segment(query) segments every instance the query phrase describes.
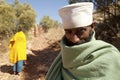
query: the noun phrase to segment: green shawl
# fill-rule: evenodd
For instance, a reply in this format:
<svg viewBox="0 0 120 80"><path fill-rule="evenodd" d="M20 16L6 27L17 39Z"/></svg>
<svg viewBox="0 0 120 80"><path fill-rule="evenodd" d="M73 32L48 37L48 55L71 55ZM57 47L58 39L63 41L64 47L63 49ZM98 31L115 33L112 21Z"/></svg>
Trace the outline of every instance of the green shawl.
<svg viewBox="0 0 120 80"><path fill-rule="evenodd" d="M70 46L72 47L68 46L65 45L63 39L61 42L61 51L60 53L54 61L49 70L46 76L46 79L44 80L120 80L120 54L118 50L113 46L112 45L102 41L93 39L91 41L80 45Z"/></svg>

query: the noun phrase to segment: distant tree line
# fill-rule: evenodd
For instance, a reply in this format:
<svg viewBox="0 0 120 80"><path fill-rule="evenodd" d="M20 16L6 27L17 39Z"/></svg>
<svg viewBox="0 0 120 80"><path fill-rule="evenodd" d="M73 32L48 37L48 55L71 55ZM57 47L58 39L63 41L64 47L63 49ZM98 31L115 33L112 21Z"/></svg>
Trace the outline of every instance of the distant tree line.
<svg viewBox="0 0 120 80"><path fill-rule="evenodd" d="M11 4L6 2L5 0L0 0L0 39L11 37L17 30L18 25L19 26L23 27L25 32L26 32L32 28L30 27L33 27L36 21L35 22L36 17L36 14L34 10L29 4L25 3L20 3L19 0L14 0L14 3Z"/></svg>
<svg viewBox="0 0 120 80"><path fill-rule="evenodd" d="M49 17L51 16L43 16L43 18L41 19L39 24L42 25L43 30L46 32L49 32L47 31L51 28L55 28L60 27L63 25L61 23L56 20L54 20L51 18Z"/></svg>

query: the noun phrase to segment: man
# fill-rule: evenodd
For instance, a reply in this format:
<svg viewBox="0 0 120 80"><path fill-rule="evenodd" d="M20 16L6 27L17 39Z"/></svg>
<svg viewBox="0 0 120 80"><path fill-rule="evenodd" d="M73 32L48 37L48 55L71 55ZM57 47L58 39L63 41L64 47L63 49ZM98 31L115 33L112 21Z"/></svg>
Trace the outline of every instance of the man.
<svg viewBox="0 0 120 80"><path fill-rule="evenodd" d="M46 76L46 80L120 80L120 54L118 50L112 45L103 41L94 39L95 31L94 32L95 25L93 21L93 3L89 2L83 2L81 3L77 3L65 6L59 10L59 13L62 19L63 24L65 32L65 36L62 38L61 43L61 49L60 53L55 60L49 70Z"/></svg>

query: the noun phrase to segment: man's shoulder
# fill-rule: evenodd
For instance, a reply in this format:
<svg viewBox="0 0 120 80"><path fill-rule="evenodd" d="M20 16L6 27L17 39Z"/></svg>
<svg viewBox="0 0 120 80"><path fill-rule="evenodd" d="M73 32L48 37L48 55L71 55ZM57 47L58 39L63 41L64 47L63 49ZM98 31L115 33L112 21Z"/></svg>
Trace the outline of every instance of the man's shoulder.
<svg viewBox="0 0 120 80"><path fill-rule="evenodd" d="M115 46L110 43L106 42L102 40L96 40L94 41L94 45L95 45L105 48L110 48L111 50L115 50L119 51Z"/></svg>
<svg viewBox="0 0 120 80"><path fill-rule="evenodd" d="M94 40L94 43L100 45L109 45L113 46L113 45L109 43L102 40Z"/></svg>

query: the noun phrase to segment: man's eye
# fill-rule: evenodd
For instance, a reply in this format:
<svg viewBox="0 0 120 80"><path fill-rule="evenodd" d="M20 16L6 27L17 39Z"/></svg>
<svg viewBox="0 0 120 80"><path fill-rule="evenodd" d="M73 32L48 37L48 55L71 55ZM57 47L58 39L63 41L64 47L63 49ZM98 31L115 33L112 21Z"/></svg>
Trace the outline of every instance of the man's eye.
<svg viewBox="0 0 120 80"><path fill-rule="evenodd" d="M82 33L87 29L82 28L84 29L78 29L76 32L77 36L78 35L84 34Z"/></svg>
<svg viewBox="0 0 120 80"><path fill-rule="evenodd" d="M65 33L70 34L73 32L71 31L67 30L69 31L65 31Z"/></svg>

